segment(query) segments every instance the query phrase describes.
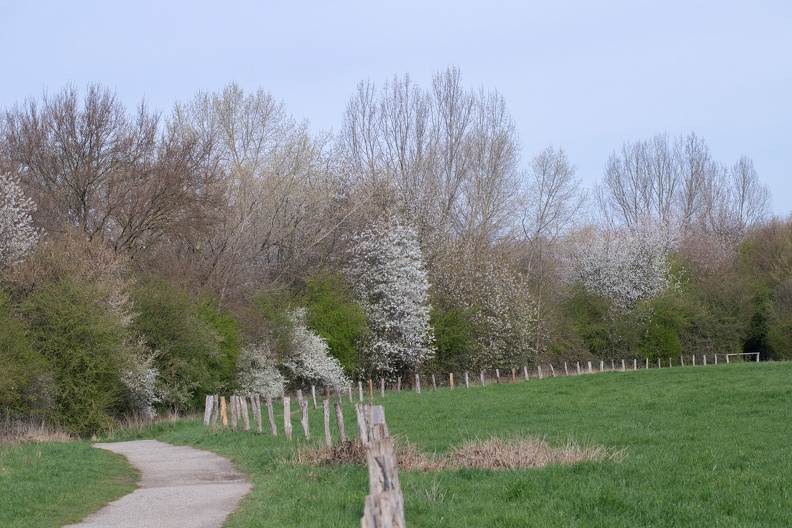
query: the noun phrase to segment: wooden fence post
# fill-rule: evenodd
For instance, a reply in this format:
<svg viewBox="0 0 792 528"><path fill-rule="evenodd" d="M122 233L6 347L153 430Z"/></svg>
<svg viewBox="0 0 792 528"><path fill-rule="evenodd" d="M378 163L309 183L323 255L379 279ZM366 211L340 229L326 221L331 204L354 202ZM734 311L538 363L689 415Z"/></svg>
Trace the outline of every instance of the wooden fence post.
<svg viewBox="0 0 792 528"><path fill-rule="evenodd" d="M512 368L511 370L512 378L512 383L516 383L516 369Z"/></svg>
<svg viewBox="0 0 792 528"><path fill-rule="evenodd" d="M308 440L310 439L309 429L308 414L308 402L300 399L299 404L302 414L300 422L304 433L305 439Z"/></svg>
<svg viewBox="0 0 792 528"><path fill-rule="evenodd" d="M716 365L718 364L717 355L718 354L714 354L714 364Z"/></svg>
<svg viewBox="0 0 792 528"><path fill-rule="evenodd" d="M260 435L263 431L262 426L262 416L260 402L260 397L258 394L254 394L252 397L253 404L255 405L254 411L254 415L256 420L257 426L257 431Z"/></svg>
<svg viewBox="0 0 792 528"><path fill-rule="evenodd" d="M219 416L220 412L219 411L219 399L220 399L218 395L213 395L213 410L212 417L211 421L212 429L216 429Z"/></svg>
<svg viewBox="0 0 792 528"><path fill-rule="evenodd" d="M349 402L352 403L353 403L352 386L351 382L348 388Z"/></svg>
<svg viewBox="0 0 792 528"><path fill-rule="evenodd" d="M230 398L231 416L231 427L234 432L237 428L238 414L238 407L237 396L231 394Z"/></svg>
<svg viewBox="0 0 792 528"><path fill-rule="evenodd" d="M370 377L369 382L369 386L370 402L373 402L373 381Z"/></svg>
<svg viewBox="0 0 792 528"><path fill-rule="evenodd" d="M432 375L432 384L433 390L435 393L437 389L436 384L436 378L434 372Z"/></svg>
<svg viewBox="0 0 792 528"><path fill-rule="evenodd" d="M590 361L588 361L588 370L589 374L593 373L592 364L592 362Z"/></svg>
<svg viewBox="0 0 792 528"><path fill-rule="evenodd" d="M565 375L567 376L569 375L568 370L568 365L566 361L565 360L564 365Z"/></svg>
<svg viewBox="0 0 792 528"><path fill-rule="evenodd" d="M576 371L577 375L580 375L580 361L576 362Z"/></svg>
<svg viewBox="0 0 792 528"><path fill-rule="evenodd" d="M615 368L614 361L612 358L611 363L611 370L614 371L615 371Z"/></svg>
<svg viewBox="0 0 792 528"><path fill-rule="evenodd" d="M495 370L496 372L496 383L500 383L500 376L499 369L496 368Z"/></svg>
<svg viewBox="0 0 792 528"><path fill-rule="evenodd" d="M525 381L528 381L529 379L528 371L527 369L527 365L524 365L523 370L524 377Z"/></svg>
<svg viewBox="0 0 792 528"><path fill-rule="evenodd" d="M283 397L284 427L285 435L288 440L292 440L292 426L291 422L290 401L290 397L284 396Z"/></svg>
<svg viewBox="0 0 792 528"><path fill-rule="evenodd" d="M552 377L556 377L556 376L553 365L551 364L550 363L550 368Z"/></svg>
<svg viewBox="0 0 792 528"><path fill-rule="evenodd" d="M397 377L397 394L400 394L401 390L401 376Z"/></svg>
<svg viewBox="0 0 792 528"><path fill-rule="evenodd" d="M421 392L420 383L420 379L419 374L416 373L415 376L415 390L417 394L420 394Z"/></svg>
<svg viewBox="0 0 792 528"><path fill-rule="evenodd" d="M453 373L449 373L449 376L450 390L454 390L454 382Z"/></svg>
<svg viewBox="0 0 792 528"><path fill-rule="evenodd" d="M538 373L538 377L541 381L543 379L542 370L540 364L538 367L537 365Z"/></svg>
<svg viewBox="0 0 792 528"><path fill-rule="evenodd" d="M221 395L220 405L220 409L223 427L224 428L228 427L227 407L225 397Z"/></svg>
<svg viewBox="0 0 792 528"><path fill-rule="evenodd" d="M339 439L340 443L344 443L346 441L345 430L342 407L340 403L336 403L334 406L337 423L338 428L339 432Z"/></svg>
<svg viewBox="0 0 792 528"><path fill-rule="evenodd" d="M380 384L381 397L385 398L385 379L381 377Z"/></svg>
<svg viewBox="0 0 792 528"><path fill-rule="evenodd" d="M602 360L600 360L599 368L599 372L602 373L604 370L604 361Z"/></svg>
<svg viewBox="0 0 792 528"><path fill-rule="evenodd" d="M637 360L638 359L634 358L634 371L637 370Z"/></svg>
<svg viewBox="0 0 792 528"><path fill-rule="evenodd" d="M484 370L480 371L480 379L482 387L485 386L485 381Z"/></svg>
<svg viewBox="0 0 792 528"><path fill-rule="evenodd" d="M325 438L327 446L330 447L332 446L332 441L330 433L330 415L329 408L330 400L326 398L323 402L324 420Z"/></svg>
<svg viewBox="0 0 792 528"><path fill-rule="evenodd" d="M694 355L692 355L692 366L696 366L696 356Z"/></svg>
<svg viewBox="0 0 792 528"><path fill-rule="evenodd" d="M271 433L273 436L277 436L277 431L276 424L274 416L274 412L271 395L266 393L265 399L268 412L268 416L270 427Z"/></svg>
<svg viewBox="0 0 792 528"><path fill-rule="evenodd" d="M213 400L214 397L211 395L206 395L205 400L204 426L209 426L214 405Z"/></svg>
<svg viewBox="0 0 792 528"><path fill-rule="evenodd" d="M363 398L362 381L359 381L358 383L359 395L359 401L362 402L363 402Z"/></svg>
<svg viewBox="0 0 792 528"><path fill-rule="evenodd" d="M626 370L625 365L625 361L623 358L621 361L621 369L623 373Z"/></svg>
<svg viewBox="0 0 792 528"><path fill-rule="evenodd" d="M465 373L465 384L466 388L469 388L469 375L467 371Z"/></svg>
<svg viewBox="0 0 792 528"><path fill-rule="evenodd" d="M315 385L311 385L312 396L313 404L314 409L317 409L317 403L316 396Z"/></svg>
<svg viewBox="0 0 792 528"><path fill-rule="evenodd" d="M247 397L243 395L238 397L238 401L240 402L244 428L245 432L250 430L249 412L247 404Z"/></svg>

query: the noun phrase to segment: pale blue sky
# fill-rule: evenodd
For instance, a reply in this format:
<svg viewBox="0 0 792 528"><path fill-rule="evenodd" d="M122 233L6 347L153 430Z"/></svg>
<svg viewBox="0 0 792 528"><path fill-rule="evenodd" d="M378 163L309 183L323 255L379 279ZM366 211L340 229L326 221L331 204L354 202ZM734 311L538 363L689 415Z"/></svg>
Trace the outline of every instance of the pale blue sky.
<svg viewBox="0 0 792 528"><path fill-rule="evenodd" d="M379 84L396 74L409 73L420 86L428 87L432 73L456 64L468 86L499 90L505 98L522 138L523 162L549 144L564 148L588 186L600 178L607 157L626 141L644 140L661 131L674 135L695 132L706 140L715 160L731 165L743 154L752 157L760 176L772 190L776 214L792 214L792 172L789 157L792 152L792 4L789 0L713 1L692 0L640 1L458 1L402 0L395 2L349 1L179 1L0 0L0 108L72 83L81 89L93 81L115 89L131 109L144 95L153 106L168 112L175 101L187 101L199 90L218 90L232 80L248 90L264 87L298 119L307 118L316 130L338 129L346 103L360 80L370 79Z"/></svg>

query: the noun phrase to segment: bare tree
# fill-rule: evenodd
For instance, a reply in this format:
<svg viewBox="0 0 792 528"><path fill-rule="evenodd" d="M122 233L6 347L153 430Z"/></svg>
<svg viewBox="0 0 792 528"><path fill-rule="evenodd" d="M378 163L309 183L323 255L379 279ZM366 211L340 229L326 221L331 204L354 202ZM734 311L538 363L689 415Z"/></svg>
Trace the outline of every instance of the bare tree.
<svg viewBox="0 0 792 528"><path fill-rule="evenodd" d="M770 192L766 185L762 184L754 167L752 159L743 155L731 168L729 172L729 208L735 227L741 231L754 226L768 218L771 206Z"/></svg>

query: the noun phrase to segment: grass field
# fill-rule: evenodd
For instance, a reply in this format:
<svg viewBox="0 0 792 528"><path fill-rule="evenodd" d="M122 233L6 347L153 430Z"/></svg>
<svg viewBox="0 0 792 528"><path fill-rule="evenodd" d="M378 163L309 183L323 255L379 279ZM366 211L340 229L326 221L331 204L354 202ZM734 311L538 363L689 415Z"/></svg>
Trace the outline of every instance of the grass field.
<svg viewBox="0 0 792 528"><path fill-rule="evenodd" d="M792 363L763 363L680 368L566 377L436 392L389 394L382 400L391 434L403 436L419 449L430 453L445 454L469 439L524 436L543 438L559 447L572 440L582 445L597 445L624 452L622 459L501 472L478 469L460 469L429 472L400 470L408 524L413 527L456 526L792 526L792 451L789 440L792 429ZM296 450L308 448L294 415L294 442L287 442L282 433L276 438L251 433L207 430L197 419L121 431L113 439L151 438L208 449L230 457L250 477L255 487L226 525L233 527L358 526L368 488L367 473L363 466L317 467L297 463ZM322 410L311 410L311 432L323 441ZM353 408L345 400L346 431L355 431Z"/></svg>

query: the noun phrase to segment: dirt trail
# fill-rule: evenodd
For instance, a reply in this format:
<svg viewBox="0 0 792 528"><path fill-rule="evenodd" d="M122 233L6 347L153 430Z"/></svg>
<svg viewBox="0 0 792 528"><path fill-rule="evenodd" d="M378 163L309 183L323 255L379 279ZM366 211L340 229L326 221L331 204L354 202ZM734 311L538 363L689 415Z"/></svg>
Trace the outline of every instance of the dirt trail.
<svg viewBox="0 0 792 528"><path fill-rule="evenodd" d="M142 476L137 490L109 504L101 510L68 528L130 527L165 528L213 528L220 527L228 515L235 510L240 500L251 489L251 484L245 481L245 477L234 469L230 461L216 454L188 447L175 446L154 440L142 440L127 442L95 444L95 447L112 451L124 455L131 465L139 469Z"/></svg>

